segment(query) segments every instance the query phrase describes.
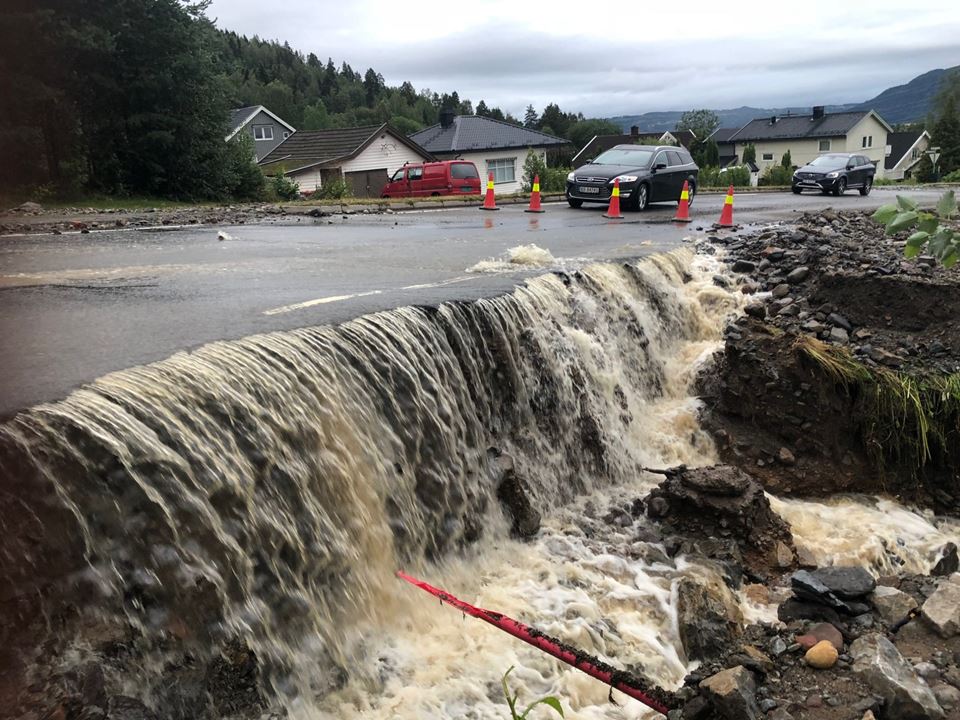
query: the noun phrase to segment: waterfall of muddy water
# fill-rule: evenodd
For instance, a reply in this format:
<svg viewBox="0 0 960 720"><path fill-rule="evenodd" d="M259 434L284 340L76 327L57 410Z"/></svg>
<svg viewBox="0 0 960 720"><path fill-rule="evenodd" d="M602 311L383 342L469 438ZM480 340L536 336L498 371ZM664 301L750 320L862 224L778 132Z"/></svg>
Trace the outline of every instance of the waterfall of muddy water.
<svg viewBox="0 0 960 720"><path fill-rule="evenodd" d="M64 666L96 657L105 639L117 638L127 660L103 662L111 691L138 696L164 717L193 717L173 712L184 651L201 661L238 635L255 651L271 696L294 718L502 718L506 714L498 679L508 667L521 700L556 693L572 718L649 718L645 707L618 694L619 707L608 703L608 688L481 622L465 618L393 577L399 566L482 607L499 610L664 686L675 686L690 668L677 639L676 587L680 577L695 575L734 605L737 600L713 571L636 539L636 530L602 518L612 504L624 509L662 478L640 468L713 462L713 447L697 423L698 404L690 389L697 371L719 345L724 319L739 308L740 297L714 286L715 260L680 251L634 263L589 265L574 273L542 276L501 298L379 313L333 328L313 328L212 344L152 365L108 375L57 403L32 408L0 428L0 530L0 607L21 613L1 624L0 662L11 649L42 659L54 652ZM839 501L834 506L773 500L826 562L863 559L879 568L897 556L909 567L929 568L926 550L953 532L883 501ZM545 523L532 542L514 541L496 496L493 448L510 455ZM863 523L870 521L888 546L864 538ZM38 635L38 613L57 642ZM894 518L899 531L882 528L884 518ZM753 617L771 610L744 607Z"/></svg>

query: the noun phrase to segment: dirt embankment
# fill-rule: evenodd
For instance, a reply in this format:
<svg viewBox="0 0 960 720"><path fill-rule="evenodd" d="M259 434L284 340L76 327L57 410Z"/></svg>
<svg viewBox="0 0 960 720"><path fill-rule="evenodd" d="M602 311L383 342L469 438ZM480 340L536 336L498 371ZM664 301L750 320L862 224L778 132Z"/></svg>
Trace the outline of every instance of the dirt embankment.
<svg viewBox="0 0 960 720"><path fill-rule="evenodd" d="M749 469L772 493L819 496L839 492L889 492L955 515L960 503L960 272L936 266L928 257L909 262L903 258L903 238L889 238L865 214L827 212L802 216L796 224L767 229L750 235L710 238L712 246L726 250L731 274L716 281L735 285L752 296L746 315L726 329L726 348L702 389L709 408L704 420L716 434L724 461Z"/></svg>

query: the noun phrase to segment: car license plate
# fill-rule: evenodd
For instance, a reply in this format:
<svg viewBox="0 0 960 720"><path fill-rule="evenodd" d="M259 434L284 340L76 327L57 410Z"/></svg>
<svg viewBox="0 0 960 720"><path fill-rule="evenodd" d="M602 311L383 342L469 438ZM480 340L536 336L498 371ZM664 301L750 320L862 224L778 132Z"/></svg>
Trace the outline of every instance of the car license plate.
<svg viewBox="0 0 960 720"><path fill-rule="evenodd" d="M600 188L596 187L582 186L578 186L578 191L582 193L589 194L599 194Z"/></svg>

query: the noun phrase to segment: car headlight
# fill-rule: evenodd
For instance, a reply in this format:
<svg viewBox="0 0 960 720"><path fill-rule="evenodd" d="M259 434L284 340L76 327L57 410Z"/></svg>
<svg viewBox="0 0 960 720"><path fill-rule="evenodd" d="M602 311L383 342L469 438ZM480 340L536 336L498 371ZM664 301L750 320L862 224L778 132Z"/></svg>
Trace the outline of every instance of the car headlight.
<svg viewBox="0 0 960 720"><path fill-rule="evenodd" d="M621 184L624 183L636 182L639 179L638 176L630 175L621 175L609 181L611 185L615 180L619 180Z"/></svg>
<svg viewBox="0 0 960 720"><path fill-rule="evenodd" d="M838 177L839 173L840 172L831 172L826 175L826 177L831 179L836 178Z"/></svg>
<svg viewBox="0 0 960 720"><path fill-rule="evenodd" d="M570 172L567 177L567 182L573 182L575 176L574 172Z"/></svg>

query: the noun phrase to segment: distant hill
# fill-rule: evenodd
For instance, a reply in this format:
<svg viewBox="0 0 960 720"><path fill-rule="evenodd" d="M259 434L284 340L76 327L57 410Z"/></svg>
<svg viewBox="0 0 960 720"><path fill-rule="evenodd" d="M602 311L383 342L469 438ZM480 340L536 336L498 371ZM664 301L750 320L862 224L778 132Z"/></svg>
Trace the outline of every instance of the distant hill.
<svg viewBox="0 0 960 720"><path fill-rule="evenodd" d="M953 68L932 70L917 77L905 84L887 89L872 99L862 102L826 106L826 112L837 112L855 109L874 109L890 124L919 121L926 117L945 73L960 69L958 65ZM732 109L714 110L720 118L721 127L741 127L753 119L775 115L804 114L810 112L810 107L761 108L744 106ZM642 131L657 132L674 129L684 111L661 111L636 115L618 116L609 119L621 126L626 133L632 125L638 125Z"/></svg>

